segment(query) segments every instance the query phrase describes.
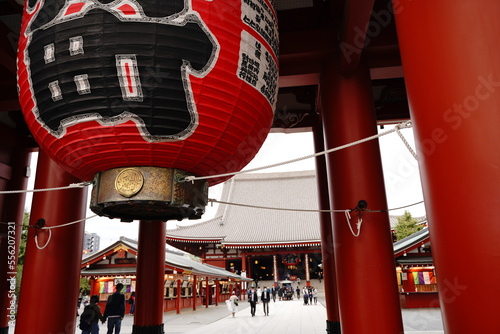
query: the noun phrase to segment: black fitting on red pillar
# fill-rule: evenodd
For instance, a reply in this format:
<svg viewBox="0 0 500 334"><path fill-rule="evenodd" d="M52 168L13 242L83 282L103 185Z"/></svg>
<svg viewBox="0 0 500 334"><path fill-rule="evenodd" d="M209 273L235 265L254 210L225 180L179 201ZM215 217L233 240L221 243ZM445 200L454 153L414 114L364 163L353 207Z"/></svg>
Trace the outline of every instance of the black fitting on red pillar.
<svg viewBox="0 0 500 334"><path fill-rule="evenodd" d="M133 325L132 332L132 334L165 334L164 329L164 323L159 325L143 326L139 326Z"/></svg>
<svg viewBox="0 0 500 334"><path fill-rule="evenodd" d="M339 334L341 333L341 329L340 322L326 320L327 327L326 330L327 334Z"/></svg>
<svg viewBox="0 0 500 334"><path fill-rule="evenodd" d="M355 209L353 210L358 211L362 211L366 210L368 205L367 203L368 202L364 200L360 200L357 205Z"/></svg>

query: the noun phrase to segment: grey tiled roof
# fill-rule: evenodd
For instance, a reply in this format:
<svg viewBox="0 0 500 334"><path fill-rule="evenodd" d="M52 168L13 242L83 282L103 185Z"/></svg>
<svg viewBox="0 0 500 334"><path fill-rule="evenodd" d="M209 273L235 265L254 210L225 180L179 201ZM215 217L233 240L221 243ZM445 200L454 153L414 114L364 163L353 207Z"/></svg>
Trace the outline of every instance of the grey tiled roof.
<svg viewBox="0 0 500 334"><path fill-rule="evenodd" d="M315 212L307 212L265 209L233 205L220 204L214 219L202 222L194 223L174 229L167 230L167 239L178 240L188 242L219 242L229 247L284 245L290 244L294 246L298 246L314 244L319 245L321 239L320 232L319 214ZM277 173L240 174L225 182L220 201L230 203L277 208L287 208L307 210L318 210L318 200L316 176L315 171L308 171ZM393 229L398 222L398 216L390 216L390 224ZM421 223L426 222L426 217L415 217Z"/></svg>
<svg viewBox="0 0 500 334"><path fill-rule="evenodd" d="M190 271L197 275L204 275L209 277L228 278L239 280L247 280L247 279L231 272L196 261L192 259L190 254L174 248L170 245L166 245L165 254L165 264L168 266L179 269ZM93 268L83 268L80 273L87 276L94 275L114 275L136 274L136 266L131 266L129 267ZM104 249L83 259L82 266L86 263L96 258L100 258L110 250L121 244L125 245L134 251L138 251L138 244L137 240L121 237L118 241Z"/></svg>
<svg viewBox="0 0 500 334"><path fill-rule="evenodd" d="M211 220L167 231L167 238L197 241L206 240L221 240L222 244L230 245L261 244L282 244L291 243L298 244L320 243L319 216L318 212L307 212L264 209L233 205L220 204L217 211L216 217ZM309 210L318 210L318 200L315 171L303 171L299 172L246 174L237 175L225 183L220 201L226 202L264 207Z"/></svg>

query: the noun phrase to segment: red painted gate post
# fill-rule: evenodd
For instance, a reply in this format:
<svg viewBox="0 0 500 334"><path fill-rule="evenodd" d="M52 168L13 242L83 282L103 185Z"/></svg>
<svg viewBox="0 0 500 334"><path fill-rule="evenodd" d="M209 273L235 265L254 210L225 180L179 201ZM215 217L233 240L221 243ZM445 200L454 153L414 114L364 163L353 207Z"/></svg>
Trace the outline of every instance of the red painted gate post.
<svg viewBox="0 0 500 334"><path fill-rule="evenodd" d="M75 329L78 293L80 282L80 272L84 231L84 222L49 230L38 230L38 246L44 249L38 249L35 243L35 229L29 228L19 303L15 334L50 333L73 333ZM34 193L29 225L35 225L39 219L44 219L47 227L51 227L79 220L85 217L87 191L86 187ZM67 186L80 181L67 173L40 150L38 159L35 189ZM43 312L40 308L50 302L50 312Z"/></svg>
<svg viewBox="0 0 500 334"><path fill-rule="evenodd" d="M150 221L140 220L139 225L138 252L137 265L136 292L136 304L133 329L132 334L162 334L164 331L163 318L165 259L166 225L165 221Z"/></svg>
<svg viewBox="0 0 500 334"><path fill-rule="evenodd" d="M334 247L332 218L331 214L327 212L321 212L320 217L321 247L322 259L323 282L325 297L327 317L327 334L340 334L340 318L338 306L338 300L334 251ZM330 210L330 199L328 187L328 183L326 163L326 158L324 155L316 156L316 169L318 189L319 208L322 210ZM317 124L313 129L315 152L321 152L325 150L323 131L321 124Z"/></svg>
<svg viewBox="0 0 500 334"><path fill-rule="evenodd" d="M179 279L176 280L177 290L176 307L176 313L179 314L181 309L181 301L182 303L181 294L181 290L182 288L181 284L181 280Z"/></svg>
<svg viewBox="0 0 500 334"><path fill-rule="evenodd" d="M459 2L448 0L437 3L432 1L394 1L394 8L412 120L414 122L420 169L433 254L436 270L445 333L499 333L498 306L500 268L499 264L500 244L500 213L497 209L500 205L500 156L497 148L500 143L500 43L498 31L500 31L500 1L467 1Z"/></svg>
<svg viewBox="0 0 500 334"><path fill-rule="evenodd" d="M193 274L192 296L193 302L193 310L196 310L197 303L198 297L197 284L198 284L197 280L197 276Z"/></svg>
<svg viewBox="0 0 500 334"><path fill-rule="evenodd" d="M341 322L341 333L346 334L356 334L373 333L375 328L378 333L391 334L402 333L403 329L389 220L388 213L351 213L352 219L348 220L343 212L333 214L336 271ZM331 148L346 144L376 134L376 124L369 73L366 68L361 68L355 73L349 76L340 76L332 61L321 74L322 113L326 147ZM368 142L350 147L328 155L327 159L332 209L352 209L357 207L358 201L365 200L368 204L368 209L378 210L387 208L383 175L378 141L373 140ZM362 226L358 229L358 218L362 220Z"/></svg>
<svg viewBox="0 0 500 334"><path fill-rule="evenodd" d="M9 325L13 323L15 319L15 307L12 307L14 300L14 295L11 289L11 282L15 282L16 270L8 269L12 263L16 266L21 238L22 230L21 224L23 223L26 193L12 194L3 196L3 203L0 203L0 222L13 223L0 225L0 236L1 234L0 251L0 289L1 293L0 298L0 334L7 334ZM6 187L0 186L0 190L22 190L27 189L28 179L27 173L31 159L31 153L26 149L20 148L16 148L11 155L12 159L12 172L8 181ZM0 196L0 202L2 201L2 196ZM13 248L8 246L15 246Z"/></svg>

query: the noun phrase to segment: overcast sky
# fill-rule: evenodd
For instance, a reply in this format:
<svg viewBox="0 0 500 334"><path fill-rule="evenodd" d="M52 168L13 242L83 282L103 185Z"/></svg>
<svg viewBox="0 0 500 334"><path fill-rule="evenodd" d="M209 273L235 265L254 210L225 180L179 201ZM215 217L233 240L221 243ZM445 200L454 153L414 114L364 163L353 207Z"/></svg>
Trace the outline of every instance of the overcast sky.
<svg viewBox="0 0 500 334"><path fill-rule="evenodd" d="M423 200L419 175L416 161L395 132L379 138L383 165L388 204L389 209L409 205ZM287 134L279 133L271 133L257 155L244 169L252 169L270 165L313 154L314 150L312 132ZM101 249L116 241L121 236L137 239L138 235L138 222L123 223L116 219L112 220L107 218L97 217L87 220L85 231L97 233L101 239L100 247ZM315 159L313 158L298 162L260 171L260 173L309 170L315 169ZM390 215L400 215L406 210L410 211L413 216L417 217L425 215L425 210L423 204L391 212ZM220 199L222 184L209 188L209 198ZM209 204L201 221L213 218L217 207ZM412 129L405 129L401 131L410 144L414 148L414 142ZM168 228L173 228L177 224L187 224L199 222L201 220L193 221L186 220L180 223L176 221L168 222ZM28 188L32 189L36 167L36 156L34 156L32 165L33 171ZM30 211L31 201L30 195L26 208ZM87 209L87 217L94 216L93 212ZM393 126L386 126L381 132L391 129Z"/></svg>

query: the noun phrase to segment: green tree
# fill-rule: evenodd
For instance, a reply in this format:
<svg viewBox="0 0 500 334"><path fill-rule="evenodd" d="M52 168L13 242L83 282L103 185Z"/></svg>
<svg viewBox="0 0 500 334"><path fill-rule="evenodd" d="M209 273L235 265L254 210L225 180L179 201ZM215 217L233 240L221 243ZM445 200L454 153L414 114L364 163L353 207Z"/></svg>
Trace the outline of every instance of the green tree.
<svg viewBox="0 0 500 334"><path fill-rule="evenodd" d="M84 277L80 277L80 291L85 292L89 292L90 290L90 283L89 278Z"/></svg>
<svg viewBox="0 0 500 334"><path fill-rule="evenodd" d="M395 231L396 241L400 240L421 230L425 226L421 225L418 225L418 220L412 217L411 213L409 211L405 211L405 212L402 216L398 217L398 223L395 227Z"/></svg>
<svg viewBox="0 0 500 334"><path fill-rule="evenodd" d="M23 219L23 225L21 234L21 238L19 246L18 259L16 271L16 293L19 293L22 276L24 261L26 246L28 232L28 228L30 215L29 213L25 211Z"/></svg>

